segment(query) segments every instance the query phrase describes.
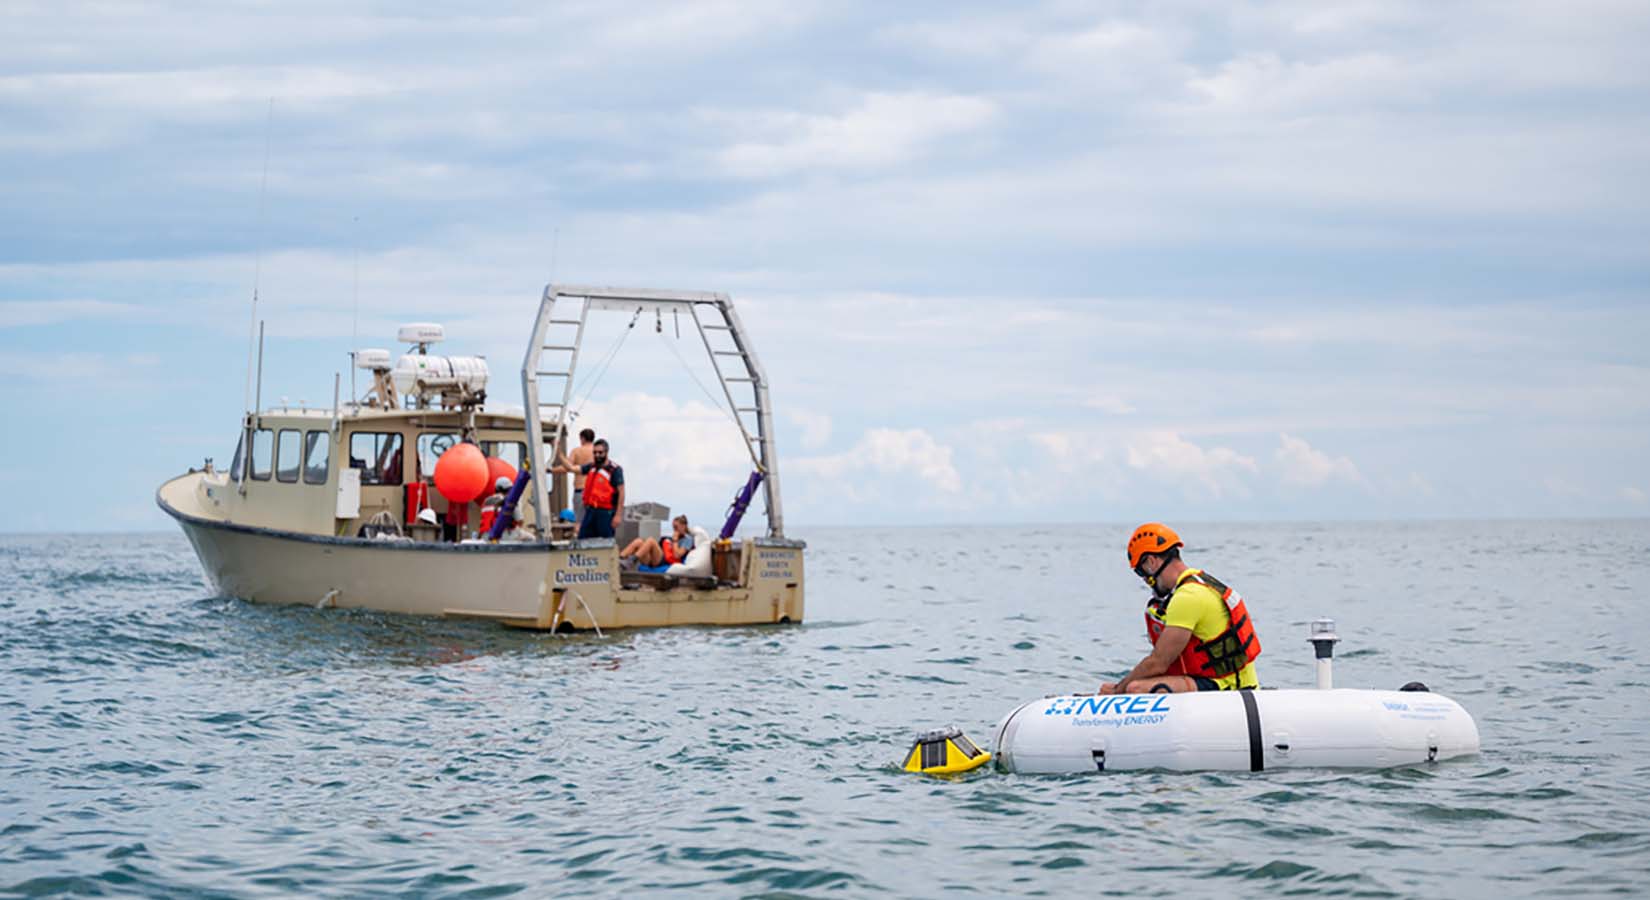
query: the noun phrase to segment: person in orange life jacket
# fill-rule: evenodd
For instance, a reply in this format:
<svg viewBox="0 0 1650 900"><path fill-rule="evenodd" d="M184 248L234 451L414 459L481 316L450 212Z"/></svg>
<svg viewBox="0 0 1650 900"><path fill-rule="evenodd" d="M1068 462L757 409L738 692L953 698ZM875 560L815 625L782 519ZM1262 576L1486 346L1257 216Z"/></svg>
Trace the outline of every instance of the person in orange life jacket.
<svg viewBox="0 0 1650 900"><path fill-rule="evenodd" d="M508 477L500 476L495 483L495 491L483 501L477 529L478 536L484 536L488 534L502 509L505 498L512 484Z"/></svg>
<svg viewBox="0 0 1650 900"><path fill-rule="evenodd" d="M1202 570L1191 568L1180 558L1181 540L1173 530L1157 522L1140 526L1131 537L1127 550L1131 568L1152 588L1153 596L1147 605L1145 625L1154 649L1117 682L1101 684L1100 694L1179 692L1249 689L1259 686L1254 663L1261 647L1242 596Z"/></svg>
<svg viewBox="0 0 1650 900"><path fill-rule="evenodd" d="M579 528L578 538L613 538L624 508L624 478L622 468L608 460L608 442L599 438L592 447L592 462L577 467L576 471L584 477L584 494L585 512ZM564 456L551 470L557 473L575 471L572 463Z"/></svg>
<svg viewBox="0 0 1650 900"><path fill-rule="evenodd" d="M652 538L636 538L620 552L621 565L628 557L634 557L643 571L662 571L669 566L681 562L694 545L694 539L689 530L688 518L684 515L679 515L672 520L673 535L660 540Z"/></svg>

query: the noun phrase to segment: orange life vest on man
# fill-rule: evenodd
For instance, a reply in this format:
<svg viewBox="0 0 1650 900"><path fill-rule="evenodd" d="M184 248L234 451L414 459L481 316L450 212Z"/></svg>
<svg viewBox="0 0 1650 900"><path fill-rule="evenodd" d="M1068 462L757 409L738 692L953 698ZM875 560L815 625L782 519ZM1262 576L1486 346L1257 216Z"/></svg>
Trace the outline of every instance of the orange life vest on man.
<svg viewBox="0 0 1650 900"><path fill-rule="evenodd" d="M1165 674L1199 676L1213 679L1233 675L1259 656L1261 648L1245 603L1240 594L1205 572L1193 570L1179 581L1174 590L1179 590L1181 584L1190 582L1209 587L1219 594L1228 611L1228 628L1213 639L1205 641L1193 636L1177 659L1169 667ZM1154 647L1166 628L1163 621L1151 613L1155 610L1160 617L1173 596L1173 591L1169 598L1149 600L1145 617L1148 636Z"/></svg>
<svg viewBox="0 0 1650 900"><path fill-rule="evenodd" d="M610 474L611 464L593 468L585 477L584 494L584 504L587 508L612 509L615 501L615 489L612 483Z"/></svg>

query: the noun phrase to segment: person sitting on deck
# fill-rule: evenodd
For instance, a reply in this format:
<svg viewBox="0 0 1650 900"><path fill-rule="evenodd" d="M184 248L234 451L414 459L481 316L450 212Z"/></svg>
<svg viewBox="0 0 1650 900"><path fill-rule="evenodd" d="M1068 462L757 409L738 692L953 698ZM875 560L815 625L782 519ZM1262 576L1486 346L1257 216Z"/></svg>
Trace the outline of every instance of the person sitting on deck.
<svg viewBox="0 0 1650 900"><path fill-rule="evenodd" d="M623 566L626 559L635 558L640 572L663 573L672 565L682 562L695 544L686 515L678 515L672 521L673 536L658 540L651 538L636 538L620 552L620 562Z"/></svg>
<svg viewBox="0 0 1650 900"><path fill-rule="evenodd" d="M1202 570L1190 568L1180 557L1181 540L1173 530L1159 523L1148 523L1137 528L1126 545L1130 568L1151 587L1153 595L1146 605L1146 628L1154 649L1118 682L1101 684L1100 694L1162 693L1246 689L1259 687L1254 662L1262 650L1242 596Z"/></svg>

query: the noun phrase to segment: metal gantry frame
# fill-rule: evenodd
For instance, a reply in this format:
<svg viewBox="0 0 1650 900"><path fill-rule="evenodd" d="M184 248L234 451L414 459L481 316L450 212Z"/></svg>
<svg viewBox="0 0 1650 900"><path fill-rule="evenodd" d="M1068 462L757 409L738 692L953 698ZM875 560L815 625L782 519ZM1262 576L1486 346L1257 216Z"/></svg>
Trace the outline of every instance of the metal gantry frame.
<svg viewBox="0 0 1650 900"><path fill-rule="evenodd" d="M614 288L550 284L545 287L522 367L523 404L530 458L533 467L532 500L539 533L547 539L551 522L549 469L555 454L547 456L544 429L547 418L555 422L553 450L561 450L566 437L575 376L587 319L591 311L615 311L627 313L684 313L693 321L755 467L762 472L769 538L783 539L783 522L769 389L764 371L727 293ZM541 379L559 387L559 399L545 399L541 390ZM751 395L748 405L740 405L733 386L749 384ZM740 360L730 375L722 360ZM747 422L746 416L754 416L754 429ZM726 333L726 340L712 335Z"/></svg>

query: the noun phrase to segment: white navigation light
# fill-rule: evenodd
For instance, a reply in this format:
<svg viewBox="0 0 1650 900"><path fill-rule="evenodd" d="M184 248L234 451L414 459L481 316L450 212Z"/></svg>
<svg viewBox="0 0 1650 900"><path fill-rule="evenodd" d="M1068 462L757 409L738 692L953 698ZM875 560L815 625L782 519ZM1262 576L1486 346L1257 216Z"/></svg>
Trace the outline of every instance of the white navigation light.
<svg viewBox="0 0 1650 900"><path fill-rule="evenodd" d="M407 344L429 344L444 341L444 329L442 325L435 323L409 323L401 326L398 331L398 341Z"/></svg>
<svg viewBox="0 0 1650 900"><path fill-rule="evenodd" d="M365 370L387 370L391 368L391 359L390 352L385 349L372 348L358 350L355 355L357 368Z"/></svg>

